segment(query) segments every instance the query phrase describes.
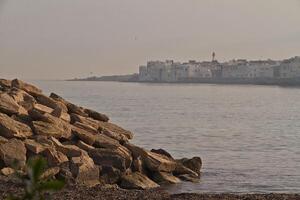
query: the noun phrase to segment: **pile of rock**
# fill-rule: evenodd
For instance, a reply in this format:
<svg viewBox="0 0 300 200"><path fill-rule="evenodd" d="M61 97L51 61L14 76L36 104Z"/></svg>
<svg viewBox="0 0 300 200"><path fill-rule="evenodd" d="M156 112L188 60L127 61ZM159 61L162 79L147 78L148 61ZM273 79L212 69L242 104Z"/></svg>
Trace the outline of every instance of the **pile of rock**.
<svg viewBox="0 0 300 200"><path fill-rule="evenodd" d="M181 180L190 181L197 181L200 175L201 161L200 157L176 160L168 153L161 149L148 151L128 142L133 137L132 133L110 122L107 116L96 111L78 106L53 93L49 97L44 95L40 89L32 85L16 79L11 81L0 79L0 168L2 174L7 175L13 174L15 169L24 170L26 161L31 157L42 156L48 161L48 169L42 176L62 177L79 184L84 184L90 186L98 184L118 184L121 188L134 189L144 189L156 187L165 183L177 183Z"/></svg>

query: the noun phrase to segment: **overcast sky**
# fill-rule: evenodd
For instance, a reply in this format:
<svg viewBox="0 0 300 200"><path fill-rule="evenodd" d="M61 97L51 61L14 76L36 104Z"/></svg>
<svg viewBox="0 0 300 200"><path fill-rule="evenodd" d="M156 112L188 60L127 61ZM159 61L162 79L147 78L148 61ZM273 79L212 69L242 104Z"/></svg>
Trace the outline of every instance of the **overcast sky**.
<svg viewBox="0 0 300 200"><path fill-rule="evenodd" d="M216 51L216 58L221 61L235 58L258 59L280 59L300 55L300 0L294 0L0 0L0 76L9 78L16 77L27 79L57 79L88 76L92 72L96 75L123 74L137 72L139 66L150 60L158 60L173 59L179 61L194 60L210 60L212 51Z"/></svg>

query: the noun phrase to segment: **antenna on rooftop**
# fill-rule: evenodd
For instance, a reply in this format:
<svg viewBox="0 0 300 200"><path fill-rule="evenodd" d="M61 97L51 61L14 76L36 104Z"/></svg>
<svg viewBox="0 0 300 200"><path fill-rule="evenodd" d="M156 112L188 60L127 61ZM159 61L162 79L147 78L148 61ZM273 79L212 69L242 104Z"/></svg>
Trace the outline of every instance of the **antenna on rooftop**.
<svg viewBox="0 0 300 200"><path fill-rule="evenodd" d="M214 51L212 54L212 61L215 61L215 57L216 55Z"/></svg>

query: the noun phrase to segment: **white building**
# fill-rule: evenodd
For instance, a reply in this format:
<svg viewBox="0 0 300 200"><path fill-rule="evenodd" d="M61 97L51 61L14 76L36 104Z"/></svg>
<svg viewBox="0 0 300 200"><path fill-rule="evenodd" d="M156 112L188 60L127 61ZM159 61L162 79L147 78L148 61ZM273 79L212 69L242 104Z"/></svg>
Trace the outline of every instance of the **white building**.
<svg viewBox="0 0 300 200"><path fill-rule="evenodd" d="M249 75L250 70L248 66L248 62L245 60L233 60L223 64L222 75L223 78L248 78L248 73Z"/></svg>
<svg viewBox="0 0 300 200"><path fill-rule="evenodd" d="M270 60L264 61L260 61L260 60L258 61L252 61L248 62L248 65L247 65L249 69L248 76L248 78L273 78L274 76L274 68L279 65L279 63L275 61Z"/></svg>
<svg viewBox="0 0 300 200"><path fill-rule="evenodd" d="M277 78L300 78L300 57L294 57L283 61L277 69L275 73Z"/></svg>

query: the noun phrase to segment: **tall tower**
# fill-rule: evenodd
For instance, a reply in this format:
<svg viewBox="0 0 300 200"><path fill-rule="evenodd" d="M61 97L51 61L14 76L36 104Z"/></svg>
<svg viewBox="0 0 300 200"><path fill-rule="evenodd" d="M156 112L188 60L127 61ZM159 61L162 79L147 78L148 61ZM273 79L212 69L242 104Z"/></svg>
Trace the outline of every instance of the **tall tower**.
<svg viewBox="0 0 300 200"><path fill-rule="evenodd" d="M212 54L212 61L215 61L215 57L216 55L214 51Z"/></svg>

